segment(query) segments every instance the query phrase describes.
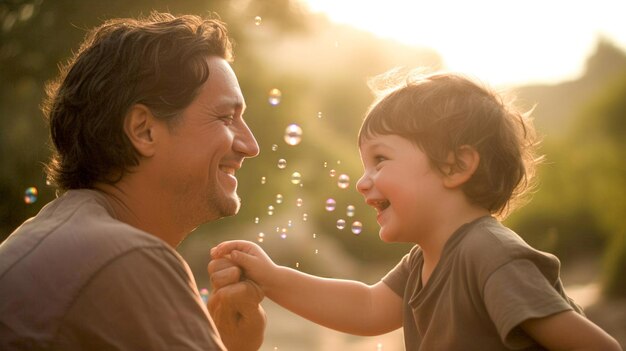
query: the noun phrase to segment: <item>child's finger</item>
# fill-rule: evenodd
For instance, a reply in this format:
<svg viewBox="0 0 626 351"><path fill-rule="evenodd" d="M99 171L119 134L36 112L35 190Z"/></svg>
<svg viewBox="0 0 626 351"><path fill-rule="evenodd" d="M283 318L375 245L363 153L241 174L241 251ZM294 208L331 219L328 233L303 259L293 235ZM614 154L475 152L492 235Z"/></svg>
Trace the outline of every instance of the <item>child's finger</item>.
<svg viewBox="0 0 626 351"><path fill-rule="evenodd" d="M247 273L251 273L251 270L258 264L259 260L258 258L252 255L248 254L244 252L233 250L230 254L231 258L230 258L233 263L241 267Z"/></svg>
<svg viewBox="0 0 626 351"><path fill-rule="evenodd" d="M241 240L234 240L232 241L226 241L219 244L211 250L211 255L215 257L220 257L228 254L232 251L235 250L248 253L258 252L258 246L254 243L249 241Z"/></svg>

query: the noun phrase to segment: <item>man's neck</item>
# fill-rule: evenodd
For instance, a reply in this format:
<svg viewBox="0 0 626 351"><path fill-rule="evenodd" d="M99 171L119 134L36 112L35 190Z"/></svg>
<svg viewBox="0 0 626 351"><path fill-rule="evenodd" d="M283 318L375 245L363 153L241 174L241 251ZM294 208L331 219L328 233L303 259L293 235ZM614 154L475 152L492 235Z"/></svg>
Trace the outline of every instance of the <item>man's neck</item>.
<svg viewBox="0 0 626 351"><path fill-rule="evenodd" d="M144 231L161 239L173 247L176 247L193 228L186 230L176 223L173 218L171 211L168 210L169 201L150 191L141 186L137 186L128 182L123 179L119 182L113 185L102 183L95 184L94 188L103 194L113 210L116 219L127 224Z"/></svg>

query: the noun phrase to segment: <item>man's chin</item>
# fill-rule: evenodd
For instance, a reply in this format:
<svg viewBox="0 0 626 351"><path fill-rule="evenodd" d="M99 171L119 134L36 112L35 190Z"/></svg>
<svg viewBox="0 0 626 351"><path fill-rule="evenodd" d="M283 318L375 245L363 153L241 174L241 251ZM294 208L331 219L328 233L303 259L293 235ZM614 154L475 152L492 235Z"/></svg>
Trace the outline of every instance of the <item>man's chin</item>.
<svg viewBox="0 0 626 351"><path fill-rule="evenodd" d="M235 194L234 196L224 203L221 209L221 217L225 217L232 216L236 215L239 211L241 206L241 201L240 197Z"/></svg>

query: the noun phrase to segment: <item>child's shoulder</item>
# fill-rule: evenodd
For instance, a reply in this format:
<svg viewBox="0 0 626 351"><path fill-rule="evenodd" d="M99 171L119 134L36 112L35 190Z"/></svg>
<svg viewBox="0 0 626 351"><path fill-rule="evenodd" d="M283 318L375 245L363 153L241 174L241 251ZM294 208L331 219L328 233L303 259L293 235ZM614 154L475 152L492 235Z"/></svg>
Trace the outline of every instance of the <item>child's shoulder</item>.
<svg viewBox="0 0 626 351"><path fill-rule="evenodd" d="M554 255L535 249L525 242L518 234L495 219L496 218L488 217L479 220L471 226L459 240L458 246L456 251L459 258L468 264L482 270L489 271L493 271L506 264L519 260L528 260L532 262L542 270L542 267L550 267L549 270L559 269L560 264L558 260Z"/></svg>

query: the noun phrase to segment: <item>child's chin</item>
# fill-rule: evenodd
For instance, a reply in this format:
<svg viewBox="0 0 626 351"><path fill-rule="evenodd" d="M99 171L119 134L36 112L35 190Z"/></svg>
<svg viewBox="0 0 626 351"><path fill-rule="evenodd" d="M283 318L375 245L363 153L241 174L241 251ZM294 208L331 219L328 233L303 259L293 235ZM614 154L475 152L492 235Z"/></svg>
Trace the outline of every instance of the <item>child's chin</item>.
<svg viewBox="0 0 626 351"><path fill-rule="evenodd" d="M388 231L385 231L382 227L379 231L379 237L383 242L388 243L392 243L397 242L397 237Z"/></svg>

